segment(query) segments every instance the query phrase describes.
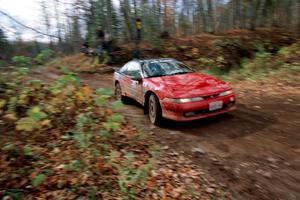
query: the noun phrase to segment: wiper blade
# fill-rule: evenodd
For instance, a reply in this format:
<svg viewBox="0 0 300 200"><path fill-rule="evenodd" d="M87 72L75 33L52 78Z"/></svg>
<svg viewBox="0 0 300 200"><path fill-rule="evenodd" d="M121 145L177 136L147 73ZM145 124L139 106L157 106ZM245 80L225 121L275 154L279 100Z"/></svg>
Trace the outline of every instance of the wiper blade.
<svg viewBox="0 0 300 200"><path fill-rule="evenodd" d="M147 78L159 77L164 76L168 76L164 74L162 75L158 75L148 76Z"/></svg>
<svg viewBox="0 0 300 200"><path fill-rule="evenodd" d="M172 75L176 75L181 74L192 73L190 72L176 72L178 73L169 74Z"/></svg>

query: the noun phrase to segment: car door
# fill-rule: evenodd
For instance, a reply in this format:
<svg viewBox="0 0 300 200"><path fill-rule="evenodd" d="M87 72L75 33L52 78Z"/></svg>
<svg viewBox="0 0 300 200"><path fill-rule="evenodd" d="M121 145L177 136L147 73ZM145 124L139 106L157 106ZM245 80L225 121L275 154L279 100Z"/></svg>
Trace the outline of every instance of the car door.
<svg viewBox="0 0 300 200"><path fill-rule="evenodd" d="M143 90L142 85L143 87L142 80L143 76L142 75L141 65L139 62L133 61L127 64L130 64L128 65L127 74L130 79L130 84L128 84L128 96L129 96L139 102L142 102L143 96ZM139 79L141 80L136 80Z"/></svg>

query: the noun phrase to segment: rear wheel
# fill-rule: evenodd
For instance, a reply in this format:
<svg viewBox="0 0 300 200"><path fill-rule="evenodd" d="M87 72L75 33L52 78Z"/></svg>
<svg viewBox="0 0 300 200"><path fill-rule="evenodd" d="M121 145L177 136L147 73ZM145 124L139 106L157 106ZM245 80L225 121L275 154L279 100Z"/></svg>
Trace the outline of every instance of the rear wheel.
<svg viewBox="0 0 300 200"><path fill-rule="evenodd" d="M151 94L149 98L148 105L148 112L149 118L152 124L159 125L162 119L162 112L159 101L156 95L152 94Z"/></svg>
<svg viewBox="0 0 300 200"><path fill-rule="evenodd" d="M122 103L126 104L127 102L126 97L122 95L122 91L121 87L119 83L116 83L115 88L115 95L116 99L122 101Z"/></svg>
<svg viewBox="0 0 300 200"><path fill-rule="evenodd" d="M115 96L117 100L121 100L122 98L122 92L121 87L119 83L116 83L115 88Z"/></svg>

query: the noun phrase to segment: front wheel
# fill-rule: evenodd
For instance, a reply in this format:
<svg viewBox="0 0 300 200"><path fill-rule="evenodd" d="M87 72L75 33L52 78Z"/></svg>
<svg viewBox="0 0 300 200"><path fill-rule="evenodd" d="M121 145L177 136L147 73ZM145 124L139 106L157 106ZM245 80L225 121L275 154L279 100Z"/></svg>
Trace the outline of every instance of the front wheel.
<svg viewBox="0 0 300 200"><path fill-rule="evenodd" d="M148 112L149 118L152 124L159 125L162 119L162 111L160 105L159 100L156 95L152 94L151 95L149 98L148 107Z"/></svg>

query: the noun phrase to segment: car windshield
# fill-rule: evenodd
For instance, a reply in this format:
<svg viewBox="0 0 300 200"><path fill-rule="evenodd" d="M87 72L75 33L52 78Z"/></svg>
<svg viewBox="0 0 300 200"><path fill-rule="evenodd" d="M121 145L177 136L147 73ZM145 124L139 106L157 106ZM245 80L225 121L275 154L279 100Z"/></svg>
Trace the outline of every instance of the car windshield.
<svg viewBox="0 0 300 200"><path fill-rule="evenodd" d="M145 73L146 73L147 77L151 77L168 76L172 75L189 73L194 72L194 71L184 64L180 62L176 61L155 61L157 62L152 62L148 63L144 69Z"/></svg>

